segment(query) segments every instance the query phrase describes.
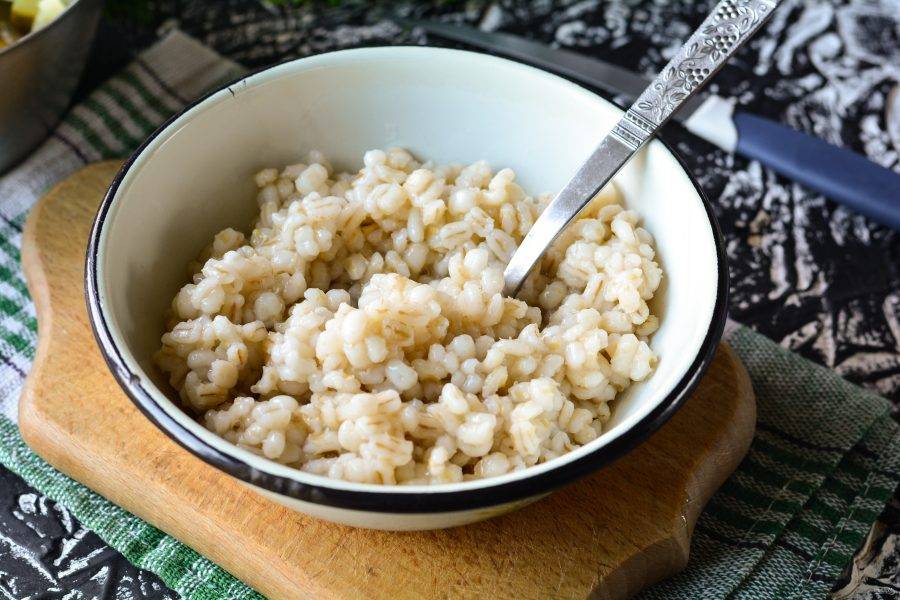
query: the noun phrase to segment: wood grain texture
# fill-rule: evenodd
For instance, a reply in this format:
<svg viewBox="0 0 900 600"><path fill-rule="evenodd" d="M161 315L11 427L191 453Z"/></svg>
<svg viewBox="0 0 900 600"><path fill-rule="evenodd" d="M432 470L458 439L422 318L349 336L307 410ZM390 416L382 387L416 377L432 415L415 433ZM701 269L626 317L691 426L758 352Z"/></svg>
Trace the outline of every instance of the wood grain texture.
<svg viewBox="0 0 900 600"><path fill-rule="evenodd" d="M39 317L39 348L20 403L20 427L27 443L54 466L201 552L267 596L274 598L407 598L483 597L504 598L621 598L681 569L687 561L691 531L704 504L743 457L753 435L756 405L746 370L725 344L698 389L677 414L644 444L601 472L514 513L478 524L445 531L396 533L361 530L323 522L289 510L262 497L178 447L137 411L109 374L90 331L83 295L84 252L92 217L119 163L107 162L89 166L54 188L32 211L23 238L23 263Z"/></svg>

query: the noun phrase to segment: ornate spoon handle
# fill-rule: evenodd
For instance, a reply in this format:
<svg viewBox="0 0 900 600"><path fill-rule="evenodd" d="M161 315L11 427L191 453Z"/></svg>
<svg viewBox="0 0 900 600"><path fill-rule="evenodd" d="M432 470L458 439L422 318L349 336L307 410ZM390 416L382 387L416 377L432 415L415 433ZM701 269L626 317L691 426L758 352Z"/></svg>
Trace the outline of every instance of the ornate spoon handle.
<svg viewBox="0 0 900 600"><path fill-rule="evenodd" d="M722 0L633 104L572 178L541 214L512 257L504 272L506 294L512 296L518 292L531 270L555 239L597 193L686 101L693 96L764 23L780 0Z"/></svg>

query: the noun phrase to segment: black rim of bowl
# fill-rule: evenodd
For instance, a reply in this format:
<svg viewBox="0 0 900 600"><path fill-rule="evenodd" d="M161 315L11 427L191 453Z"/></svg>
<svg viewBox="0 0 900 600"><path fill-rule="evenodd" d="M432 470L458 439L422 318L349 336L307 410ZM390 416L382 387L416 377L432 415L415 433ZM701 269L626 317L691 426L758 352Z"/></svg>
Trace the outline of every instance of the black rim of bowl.
<svg viewBox="0 0 900 600"><path fill-rule="evenodd" d="M117 173L102 201L92 227L87 250L85 273L85 294L91 326L103 356L114 377L139 410L175 442L205 462L244 482L290 498L341 509L390 513L434 513L475 510L543 495L605 467L644 441L670 418L691 394L712 362L725 326L728 290L728 272L721 230L710 203L698 182L675 149L663 140L657 138L675 158L693 185L704 207L714 238L718 271L717 295L709 328L696 357L685 374L657 407L627 431L605 445L577 459L540 473L503 483L456 491L405 492L402 486L386 486L378 490L347 490L296 480L261 470L240 459L215 448L171 417L141 383L140 377L129 369L120 351L113 343L109 326L99 300L97 274L97 259L99 234L123 178L146 147L182 115L219 92L255 74L279 66L275 65L254 73L247 74L199 98L168 119L133 152Z"/></svg>

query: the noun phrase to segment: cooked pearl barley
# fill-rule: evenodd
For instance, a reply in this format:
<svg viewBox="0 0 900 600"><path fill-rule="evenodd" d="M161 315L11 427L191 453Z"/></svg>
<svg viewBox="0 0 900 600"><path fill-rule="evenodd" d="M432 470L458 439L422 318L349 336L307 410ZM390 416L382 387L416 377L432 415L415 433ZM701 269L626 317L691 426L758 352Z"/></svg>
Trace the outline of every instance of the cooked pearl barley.
<svg viewBox="0 0 900 600"><path fill-rule="evenodd" d="M463 167L422 165L403 149L369 150L358 174L336 174L320 152L311 153L307 162L262 170L254 175L260 214L249 237L231 228L218 233L191 270L192 280L174 297L167 331L155 358L186 406L202 417L205 426L230 442L262 456L312 473L358 482L388 484L439 484L501 475L557 457L598 437L610 415L609 403L620 391L649 376L658 360L647 342L660 324L649 304L662 278L650 234L639 227L638 215L623 208L616 187L608 185L553 247L516 300L502 295L504 265L550 198L526 196L509 168L494 173L484 161Z"/></svg>

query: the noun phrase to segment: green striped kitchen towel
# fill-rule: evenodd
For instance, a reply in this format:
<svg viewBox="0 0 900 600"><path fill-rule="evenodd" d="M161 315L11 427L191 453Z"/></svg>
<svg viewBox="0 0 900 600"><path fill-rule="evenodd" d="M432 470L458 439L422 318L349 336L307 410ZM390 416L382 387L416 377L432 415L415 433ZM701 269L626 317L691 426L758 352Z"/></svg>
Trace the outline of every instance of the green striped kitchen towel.
<svg viewBox="0 0 900 600"><path fill-rule="evenodd" d="M889 402L845 382L832 372L800 358L750 330L731 324L726 336L748 367L758 398L758 431L746 460L711 501L696 526L690 563L683 573L646 591L647 598L717 598L727 596L754 598L803 598L824 596L863 539L900 479L900 448L897 425L889 417ZM16 403L35 351L37 324L21 271L19 251L22 227L29 209L48 187L88 162L125 155L166 118L202 92L238 75L241 69L178 31L172 32L71 111L48 141L20 166L0 178L0 462L53 499L65 505L83 523L138 566L154 572L182 596L190 599L255 598L258 594L191 549L53 469L28 449L18 433Z"/></svg>

